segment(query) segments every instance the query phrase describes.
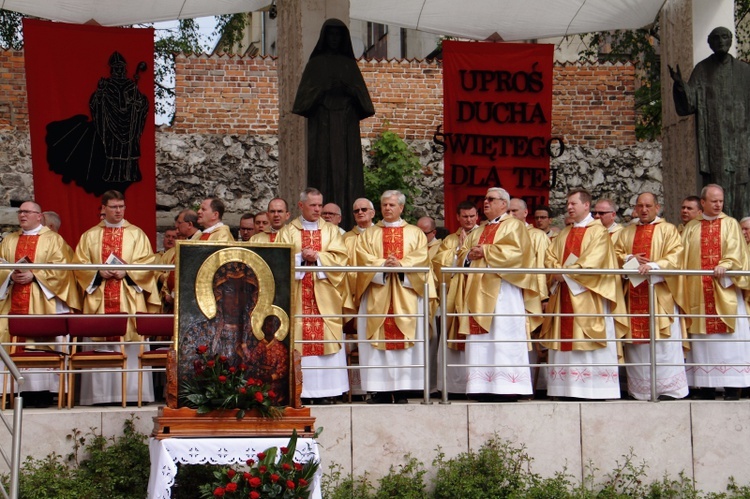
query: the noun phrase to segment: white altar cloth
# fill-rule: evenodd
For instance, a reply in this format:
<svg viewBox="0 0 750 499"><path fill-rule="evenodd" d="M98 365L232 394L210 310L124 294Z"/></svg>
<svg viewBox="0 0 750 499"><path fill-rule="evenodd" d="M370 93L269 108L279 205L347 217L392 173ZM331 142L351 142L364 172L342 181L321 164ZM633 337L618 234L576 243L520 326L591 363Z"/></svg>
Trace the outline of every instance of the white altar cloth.
<svg viewBox="0 0 750 499"><path fill-rule="evenodd" d="M171 488L174 483L177 472L177 463L186 464L243 464L249 459L257 459L257 453L262 452L269 448L287 446L289 437L272 437L268 438L169 438L160 440L153 438L148 439L151 465L148 489L148 499L171 499ZM307 462L313 459L320 461L317 442L311 438L298 438L296 446L295 461ZM312 486L311 499L321 499L321 481L322 472L319 468Z"/></svg>

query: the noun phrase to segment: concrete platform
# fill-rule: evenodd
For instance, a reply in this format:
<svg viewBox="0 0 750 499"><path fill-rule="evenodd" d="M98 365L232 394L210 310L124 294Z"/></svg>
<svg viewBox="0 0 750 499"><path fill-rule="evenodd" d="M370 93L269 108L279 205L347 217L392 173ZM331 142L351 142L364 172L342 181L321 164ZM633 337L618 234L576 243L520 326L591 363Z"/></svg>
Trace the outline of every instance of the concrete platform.
<svg viewBox="0 0 750 499"><path fill-rule="evenodd" d="M547 477L564 469L578 480L591 473L600 481L632 450L637 462L646 461L648 479L661 479L666 472L675 479L681 471L695 480L697 488L706 492L723 492L731 475L741 484L750 483L750 465L747 457L750 446L750 400L732 401L673 401L652 403L635 401L569 402L534 401L510 403L478 403L459 401L444 405L436 401L428 406L413 398L408 405L370 405L359 403L311 407L317 426L324 429L319 439L324 471L333 463L356 475L366 472L373 481L386 474L391 466L404 462L404 456L409 453L421 460L429 470L439 448L447 458L478 448L495 434L525 448L533 459L532 470ZM71 409L26 409L23 424L22 454L41 458L52 452L67 456L73 449L70 437L74 429L111 436L121 433L124 420L134 414L138 430L150 434L158 407L83 407ZM10 437L1 436L0 441L6 449Z"/></svg>

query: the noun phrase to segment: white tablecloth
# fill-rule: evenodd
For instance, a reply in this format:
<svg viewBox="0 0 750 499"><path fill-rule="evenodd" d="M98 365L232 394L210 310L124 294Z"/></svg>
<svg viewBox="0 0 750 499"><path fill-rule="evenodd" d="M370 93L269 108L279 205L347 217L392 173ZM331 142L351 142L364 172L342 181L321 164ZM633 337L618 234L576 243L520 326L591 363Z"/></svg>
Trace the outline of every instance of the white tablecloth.
<svg viewBox="0 0 750 499"><path fill-rule="evenodd" d="M148 489L148 498L153 499L170 498L177 471L177 463L188 464L244 464L249 458L257 459L257 454L273 446L280 447L288 445L289 437L272 437L270 438L171 438L159 440L153 438L149 440L151 466ZM318 446L313 438L298 438L296 448L295 460L305 462L314 459L320 461ZM321 499L320 481L323 471L319 468L312 486L311 499Z"/></svg>

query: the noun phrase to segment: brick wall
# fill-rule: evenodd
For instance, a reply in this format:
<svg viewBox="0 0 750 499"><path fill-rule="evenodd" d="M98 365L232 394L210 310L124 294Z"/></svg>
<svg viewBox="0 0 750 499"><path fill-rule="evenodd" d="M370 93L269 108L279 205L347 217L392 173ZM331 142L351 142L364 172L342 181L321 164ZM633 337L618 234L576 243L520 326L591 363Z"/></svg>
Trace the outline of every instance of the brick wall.
<svg viewBox="0 0 750 499"><path fill-rule="evenodd" d="M271 58L250 58L222 56L180 56L176 60L176 117L172 131L180 133L233 134L277 134L278 106L276 60ZM597 148L635 144L634 71L632 65L610 64L595 66L589 65L567 64L555 67L553 98L553 135L565 137L566 144ZM386 119L390 124L390 128L408 140L430 139L438 125L442 123L442 67L438 62L361 60L359 64L375 105L376 115L362 122L362 135L371 138L378 134ZM28 130L23 52L1 51L0 56L0 130Z"/></svg>

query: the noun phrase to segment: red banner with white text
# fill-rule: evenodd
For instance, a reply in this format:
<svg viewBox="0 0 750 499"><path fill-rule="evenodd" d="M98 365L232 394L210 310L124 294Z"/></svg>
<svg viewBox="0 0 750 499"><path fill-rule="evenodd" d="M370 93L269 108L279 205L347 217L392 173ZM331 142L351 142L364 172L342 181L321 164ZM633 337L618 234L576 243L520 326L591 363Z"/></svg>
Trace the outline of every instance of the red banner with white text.
<svg viewBox="0 0 750 499"><path fill-rule="evenodd" d="M489 187L503 187L511 196L525 199L532 215L535 206L546 205L549 199L550 149L554 149L556 139L551 139L553 45L448 41L443 42L443 55L445 171L444 176L445 224L452 231L458 227L454 214L458 203L468 200L474 203L481 213L483 199Z"/></svg>
<svg viewBox="0 0 750 499"><path fill-rule="evenodd" d="M126 198L126 220L142 228L154 244L156 227L154 99L154 73L153 69L154 29L118 28L70 24L24 19L23 30L35 200L46 211L55 211L62 217L61 234L74 248L81 234L98 223L102 193L111 189L122 191Z"/></svg>

